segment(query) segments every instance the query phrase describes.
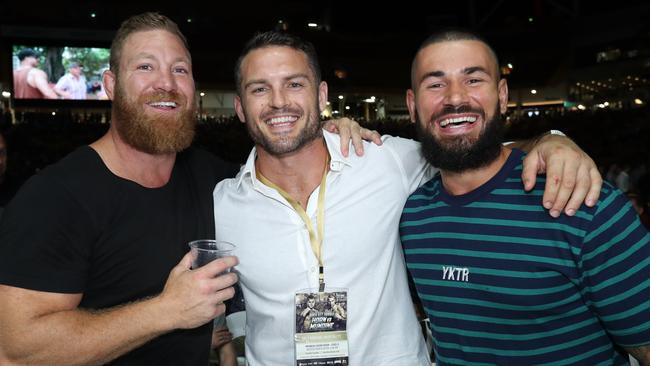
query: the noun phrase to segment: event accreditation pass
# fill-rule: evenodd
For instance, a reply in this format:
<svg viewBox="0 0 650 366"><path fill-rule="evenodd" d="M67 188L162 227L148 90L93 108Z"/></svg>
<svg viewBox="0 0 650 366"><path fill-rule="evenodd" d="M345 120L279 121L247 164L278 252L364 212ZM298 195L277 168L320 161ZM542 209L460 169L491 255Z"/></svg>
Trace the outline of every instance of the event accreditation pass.
<svg viewBox="0 0 650 366"><path fill-rule="evenodd" d="M349 365L348 357L347 322L347 291L325 292L312 292L306 291L296 293L295 300L296 318L295 336L294 334L296 363L297 366L316 366Z"/></svg>

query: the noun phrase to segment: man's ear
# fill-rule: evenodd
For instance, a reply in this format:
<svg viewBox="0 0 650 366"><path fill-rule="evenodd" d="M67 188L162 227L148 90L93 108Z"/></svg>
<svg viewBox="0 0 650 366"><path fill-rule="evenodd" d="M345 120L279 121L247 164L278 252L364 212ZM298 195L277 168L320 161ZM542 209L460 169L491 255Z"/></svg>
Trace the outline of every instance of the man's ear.
<svg viewBox="0 0 650 366"><path fill-rule="evenodd" d="M114 100L114 92L116 80L116 77L114 73L110 70L105 70L102 75L102 80L106 94L110 100Z"/></svg>
<svg viewBox="0 0 650 366"><path fill-rule="evenodd" d="M501 114L505 114L507 110L508 106L508 100L509 96L508 91L508 87L506 79L502 78L499 82L498 85L498 92L500 111Z"/></svg>
<svg viewBox="0 0 650 366"><path fill-rule="evenodd" d="M406 92L406 102L409 113L410 119L412 123L416 123L417 121L416 111L415 100L415 93L412 89L408 89Z"/></svg>
<svg viewBox="0 0 650 366"><path fill-rule="evenodd" d="M325 81L321 81L318 88L319 104L319 112L322 114L325 109L327 105L328 97L328 86L326 82Z"/></svg>
<svg viewBox="0 0 650 366"><path fill-rule="evenodd" d="M246 122L244 113L241 101L241 97L239 95L235 95L234 101L234 105L236 113L240 121L240 122L244 123Z"/></svg>

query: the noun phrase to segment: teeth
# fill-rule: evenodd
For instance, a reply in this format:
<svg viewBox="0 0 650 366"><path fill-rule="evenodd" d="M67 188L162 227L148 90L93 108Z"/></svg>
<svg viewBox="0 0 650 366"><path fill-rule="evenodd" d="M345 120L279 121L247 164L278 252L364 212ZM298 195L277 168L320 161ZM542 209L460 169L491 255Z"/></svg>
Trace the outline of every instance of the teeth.
<svg viewBox="0 0 650 366"><path fill-rule="evenodd" d="M265 123L270 125L283 123L292 122L296 121L298 118L294 116L280 116L278 117L274 117L269 119L265 121Z"/></svg>
<svg viewBox="0 0 650 366"><path fill-rule="evenodd" d="M446 119L440 122L440 127L445 127L450 124L453 124L467 122L471 123L475 122L477 118L472 116L462 116L464 117L450 118Z"/></svg>
<svg viewBox="0 0 650 366"><path fill-rule="evenodd" d="M153 102L155 103L150 103L151 106L158 107L175 107L178 105L174 102Z"/></svg>

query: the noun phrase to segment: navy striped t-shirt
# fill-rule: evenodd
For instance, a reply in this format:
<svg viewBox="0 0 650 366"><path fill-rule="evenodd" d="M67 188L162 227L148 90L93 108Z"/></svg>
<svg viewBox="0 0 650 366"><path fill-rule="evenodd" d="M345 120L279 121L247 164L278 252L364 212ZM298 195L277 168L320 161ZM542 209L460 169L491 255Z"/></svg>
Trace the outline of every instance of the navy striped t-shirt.
<svg viewBox="0 0 650 366"><path fill-rule="evenodd" d="M625 365L627 361L614 345L632 347L650 343L650 238L623 194L605 182L597 206L591 208L584 206L572 217L551 218L541 204L545 180L540 176L533 191L525 193L521 180L523 152L514 149L504 166L490 181L468 194L453 197L444 191L439 174L411 195L405 206L400 227L406 262L431 323L438 365Z"/></svg>

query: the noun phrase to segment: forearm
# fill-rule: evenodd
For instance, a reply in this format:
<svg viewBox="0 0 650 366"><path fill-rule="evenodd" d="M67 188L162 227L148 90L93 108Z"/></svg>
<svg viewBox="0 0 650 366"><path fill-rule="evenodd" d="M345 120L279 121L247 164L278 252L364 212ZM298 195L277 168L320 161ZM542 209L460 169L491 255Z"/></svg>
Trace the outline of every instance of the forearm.
<svg viewBox="0 0 650 366"><path fill-rule="evenodd" d="M533 147L537 144L543 135L529 139L512 141L506 145L509 148L514 149L518 149L528 153L529 152L531 151Z"/></svg>
<svg viewBox="0 0 650 366"><path fill-rule="evenodd" d="M5 351L7 358L19 364L34 365L52 364L61 365L99 365L104 364L142 345L148 341L173 329L172 325L165 323L166 316L160 302L155 298L149 299L101 311L73 310L60 311L40 316L32 320L29 325L0 338L0 347Z"/></svg>
<svg viewBox="0 0 650 366"><path fill-rule="evenodd" d="M237 366L237 359L235 347L232 341L225 344L218 349L220 363L219 361L220 366Z"/></svg>
<svg viewBox="0 0 650 366"><path fill-rule="evenodd" d="M515 148L523 151L528 153L541 142L549 138L554 135L559 136L565 137L565 140L571 141L568 137L558 130L550 130L534 137L529 139L514 141L510 142L507 146L510 148ZM577 147L572 141L571 144Z"/></svg>

